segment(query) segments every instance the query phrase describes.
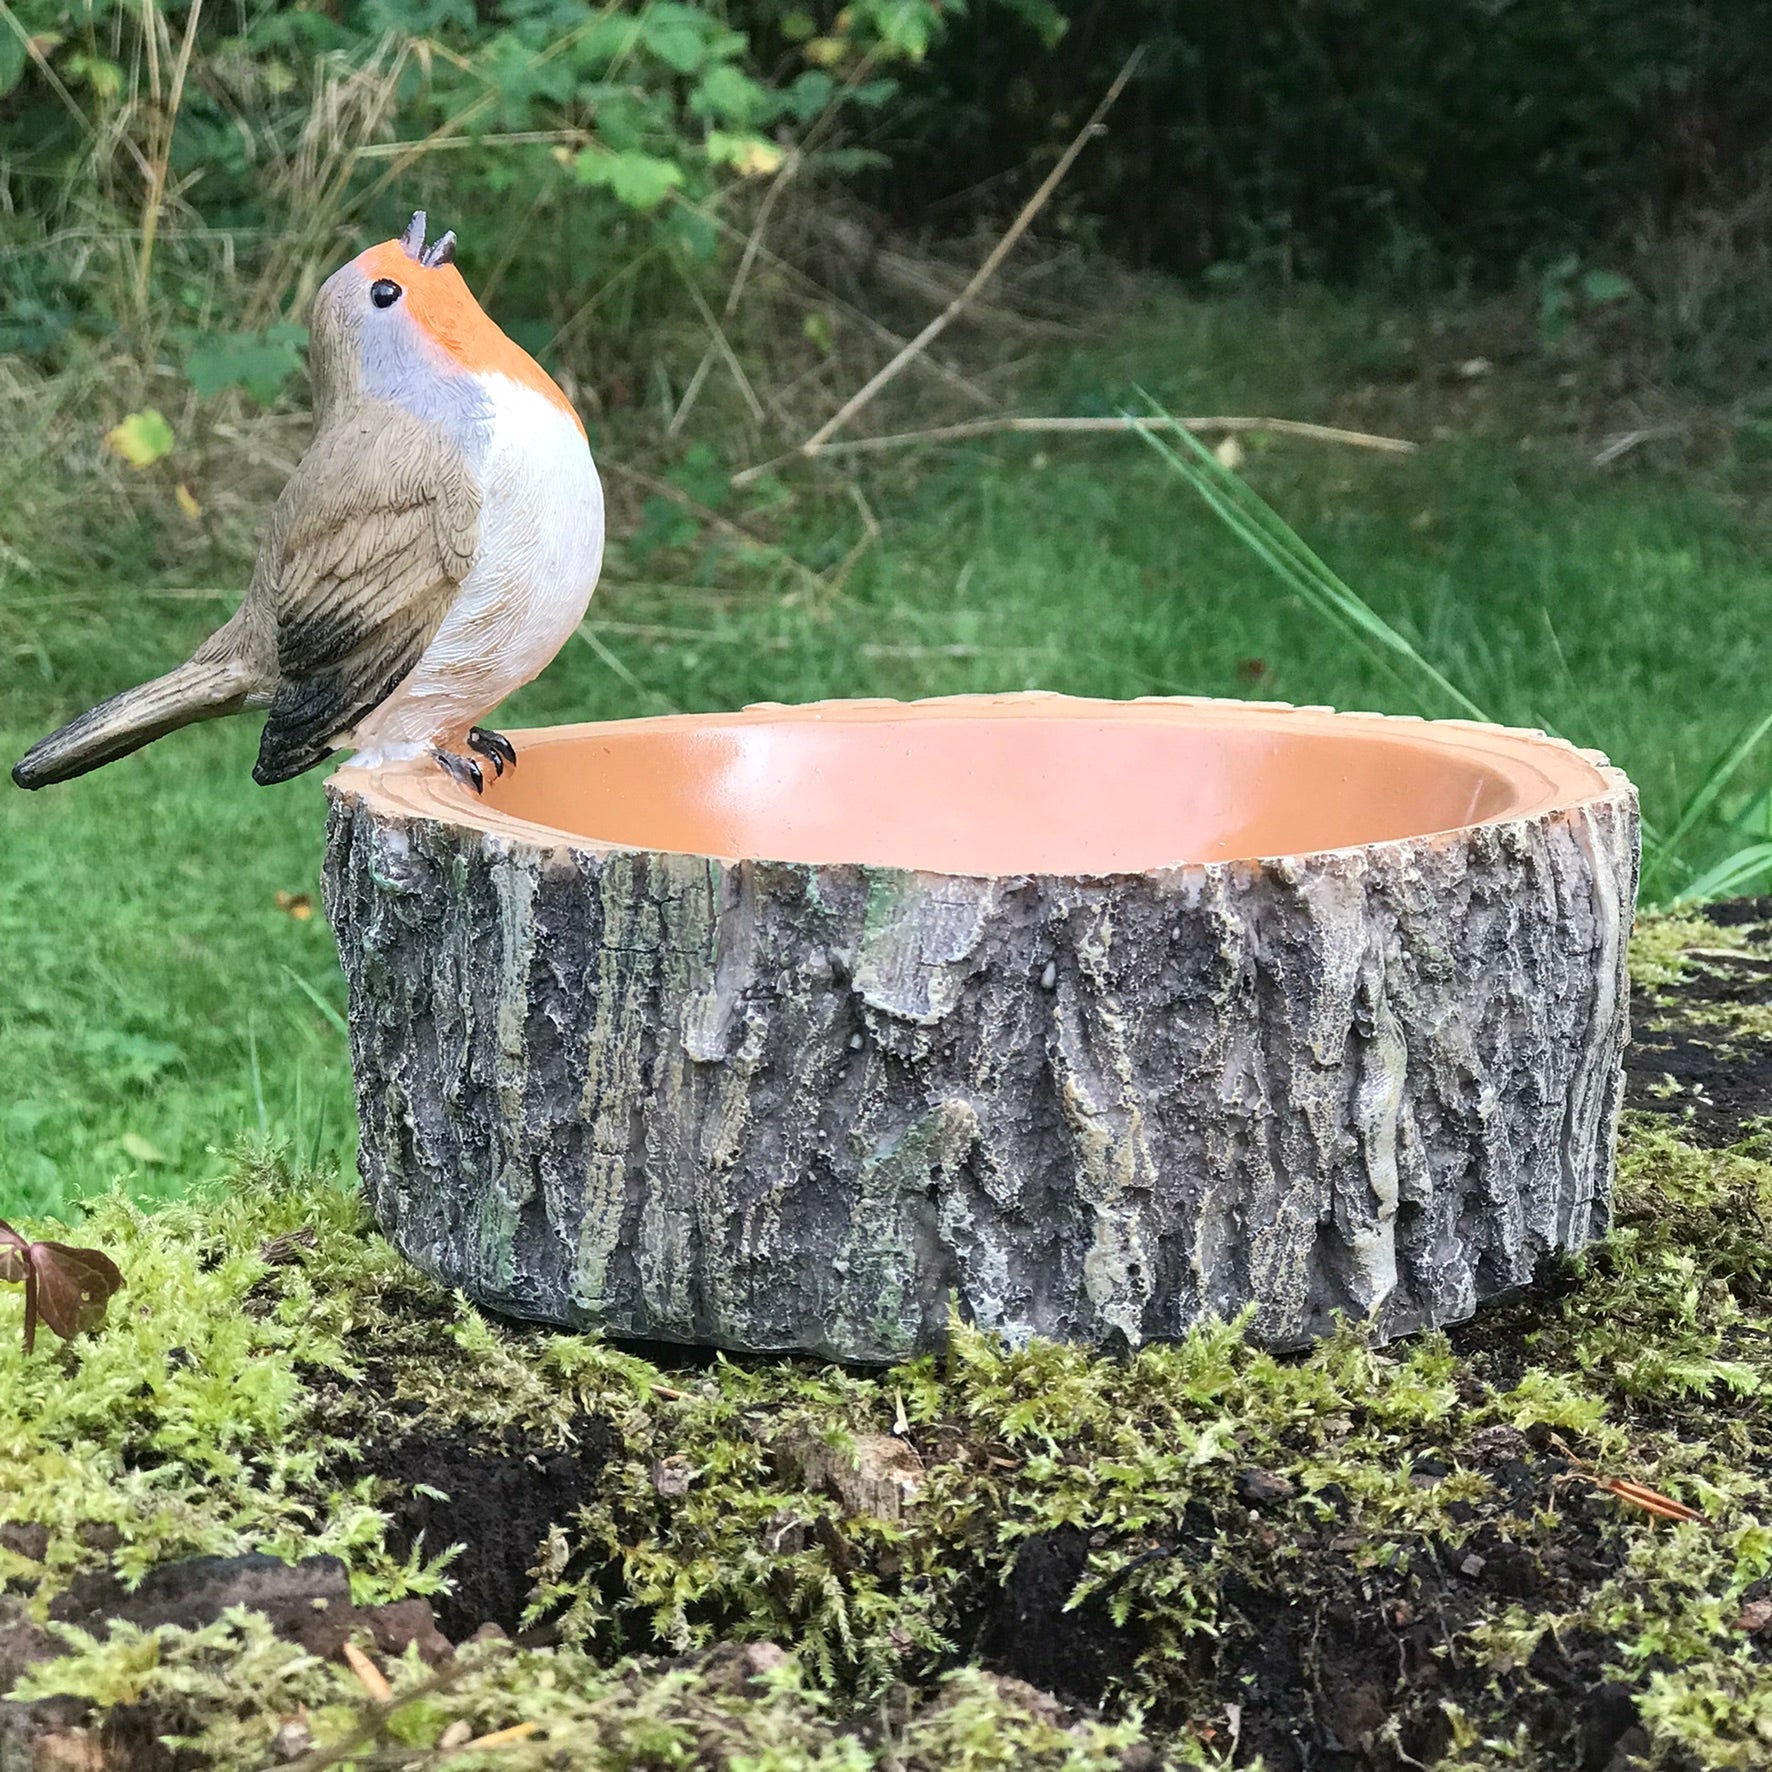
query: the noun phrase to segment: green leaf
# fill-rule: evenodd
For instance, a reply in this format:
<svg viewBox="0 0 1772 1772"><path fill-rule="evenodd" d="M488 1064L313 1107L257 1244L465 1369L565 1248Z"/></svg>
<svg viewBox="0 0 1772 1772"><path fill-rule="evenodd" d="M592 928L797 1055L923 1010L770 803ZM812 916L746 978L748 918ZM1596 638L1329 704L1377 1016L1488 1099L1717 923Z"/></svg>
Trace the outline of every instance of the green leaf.
<svg viewBox="0 0 1772 1772"><path fill-rule="evenodd" d="M124 82L124 70L116 63L100 56L77 53L70 56L65 64L67 73L72 83L84 83L99 100L108 102L120 95Z"/></svg>
<svg viewBox="0 0 1772 1772"><path fill-rule="evenodd" d="M428 36L451 24L470 33L477 23L473 0L372 0L365 10L367 21L377 33L413 36Z"/></svg>
<svg viewBox="0 0 1772 1772"><path fill-rule="evenodd" d="M817 69L803 71L793 82L786 92L786 102L789 113L799 122L807 122L821 113L830 102L837 90L836 82L827 72Z"/></svg>
<svg viewBox="0 0 1772 1772"><path fill-rule="evenodd" d="M1050 0L997 0L1002 7L1036 31L1047 49L1055 47L1067 30L1069 21L1062 10Z"/></svg>
<svg viewBox="0 0 1772 1772"><path fill-rule="evenodd" d="M488 86L498 94L497 110L485 113L481 121L514 131L540 121L537 113L546 105L561 106L571 98L574 82L571 68L559 59L543 57L513 32L502 32L488 41L478 59L479 69Z"/></svg>
<svg viewBox="0 0 1772 1772"><path fill-rule="evenodd" d="M709 20L694 8L685 5L660 3L652 6L640 21L642 42L652 55L679 73L692 75L703 66L707 58Z"/></svg>
<svg viewBox="0 0 1772 1772"><path fill-rule="evenodd" d="M202 398L212 398L229 387L240 386L261 408L271 406L289 379L300 369L308 330L298 325L283 323L255 332L216 335L190 353L185 367L189 381Z"/></svg>
<svg viewBox="0 0 1772 1772"><path fill-rule="evenodd" d="M685 206L676 206L671 212L664 224L671 238L677 241L699 262L710 262L718 249L719 237L717 228L704 216Z"/></svg>
<svg viewBox="0 0 1772 1772"><path fill-rule="evenodd" d="M779 112L782 103L754 79L729 64L720 64L708 70L690 98L690 107L698 116L714 118L746 128L754 128Z"/></svg>
<svg viewBox="0 0 1772 1772"><path fill-rule="evenodd" d="M923 59L940 19L940 8L930 0L877 0L870 10L871 22L885 45L914 61Z"/></svg>
<svg viewBox="0 0 1772 1772"><path fill-rule="evenodd" d="M652 495L642 505L642 521L630 539L629 547L635 561L643 561L657 551L684 547L694 540L700 529L694 517L672 501L660 495Z"/></svg>
<svg viewBox="0 0 1772 1772"><path fill-rule="evenodd" d="M10 91L20 82L28 63L28 55L19 34L8 28L0 27L0 96Z"/></svg>
<svg viewBox="0 0 1772 1772"><path fill-rule="evenodd" d="M746 176L766 176L778 170L784 157L783 150L776 144L755 133L737 134L711 130L705 145L708 158L713 164L730 166Z"/></svg>
<svg viewBox="0 0 1772 1772"><path fill-rule="evenodd" d="M617 14L606 14L589 27L567 53L567 59L582 70L603 72L632 55L640 44L642 32L638 20Z"/></svg>
<svg viewBox="0 0 1772 1772"><path fill-rule="evenodd" d="M105 436L105 446L134 469L141 470L152 465L170 452L174 444L174 434L170 424L158 409L150 408L127 415Z"/></svg>
<svg viewBox="0 0 1772 1772"><path fill-rule="evenodd" d="M719 510L728 502L731 490L731 479L711 445L704 441L693 444L682 461L666 474L667 481L698 503L712 510Z"/></svg>
<svg viewBox="0 0 1772 1772"><path fill-rule="evenodd" d="M641 94L608 82L583 82L578 89L577 100L594 111L597 134L603 148L609 152L644 151L648 141L670 125L668 111Z"/></svg>
<svg viewBox="0 0 1772 1772"><path fill-rule="evenodd" d="M1605 303L1633 298L1637 292L1631 281L1618 273L1602 269L1587 271L1581 280L1582 293L1590 303Z"/></svg>
<svg viewBox="0 0 1772 1772"><path fill-rule="evenodd" d="M576 157L575 170L581 184L608 189L623 204L640 211L654 209L686 181L684 171L675 161L637 151L613 153L585 149Z"/></svg>

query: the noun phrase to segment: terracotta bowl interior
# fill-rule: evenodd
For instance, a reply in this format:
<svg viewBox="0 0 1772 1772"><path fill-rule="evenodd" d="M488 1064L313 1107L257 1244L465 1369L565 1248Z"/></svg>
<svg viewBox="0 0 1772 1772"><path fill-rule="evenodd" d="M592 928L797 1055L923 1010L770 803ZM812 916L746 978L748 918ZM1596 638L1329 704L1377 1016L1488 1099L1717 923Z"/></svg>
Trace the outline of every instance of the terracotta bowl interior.
<svg viewBox="0 0 1772 1772"><path fill-rule="evenodd" d="M1452 722L1413 722L1239 703L1094 702L1036 695L910 703L837 703L513 732L521 767L486 789L486 823L524 824L579 841L734 858L887 865L959 874L1102 873L1347 848L1537 814L1603 795L1609 784L1587 756L1540 736Z"/></svg>

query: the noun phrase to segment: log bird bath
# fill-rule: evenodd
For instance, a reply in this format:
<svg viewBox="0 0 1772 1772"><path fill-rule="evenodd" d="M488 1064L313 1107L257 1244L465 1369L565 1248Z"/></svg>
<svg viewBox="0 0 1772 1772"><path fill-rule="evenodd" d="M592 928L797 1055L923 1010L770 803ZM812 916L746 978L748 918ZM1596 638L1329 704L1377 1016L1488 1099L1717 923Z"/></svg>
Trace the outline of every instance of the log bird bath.
<svg viewBox="0 0 1772 1772"><path fill-rule="evenodd" d="M840 702L513 732L520 764L477 796L421 762L334 776L325 895L349 983L363 1178L380 1224L415 1264L495 1311L624 1336L882 1362L940 1344L954 1315L1004 1335L1133 1345L1239 1312L1265 1344L1300 1345L1352 1317L1383 1337L1460 1320L1608 1225L1639 835L1634 791L1602 757L1533 732L1248 703L1013 695L906 703Z"/></svg>

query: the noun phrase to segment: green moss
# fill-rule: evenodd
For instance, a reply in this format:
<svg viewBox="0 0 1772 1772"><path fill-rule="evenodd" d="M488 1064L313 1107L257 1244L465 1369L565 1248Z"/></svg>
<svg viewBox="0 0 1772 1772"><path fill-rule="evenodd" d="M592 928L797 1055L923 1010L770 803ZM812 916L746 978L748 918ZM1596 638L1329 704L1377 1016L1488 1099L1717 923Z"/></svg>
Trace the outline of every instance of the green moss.
<svg viewBox="0 0 1772 1772"><path fill-rule="evenodd" d="M167 1733L217 1766L260 1767L289 1718L302 1719L291 1745L343 1742L355 1735L402 1755L400 1763L602 1772L706 1766L743 1772L985 1772L1119 1772L1139 1733L1135 1725L1074 1721L1032 1689L965 1669L946 1677L915 1703L903 1699L864 1736L787 1654L727 1651L673 1661L633 1659L605 1667L572 1650L526 1650L498 1642L473 1646L441 1677L411 1658L390 1668L394 1699L377 1717L351 1674L278 1639L259 1616L242 1610L202 1630L116 1628L107 1642L67 1629L71 1653L18 1685L20 1699L72 1693L102 1705L151 1704L170 1725ZM459 1751L461 1745L510 1731L482 1753ZM457 1751L431 1756L446 1739Z"/></svg>
<svg viewBox="0 0 1772 1772"><path fill-rule="evenodd" d="M382 1550L383 1518L358 1490L330 1488L321 1474L334 1441L313 1434L309 1374L353 1372L347 1341L356 1296L383 1283L399 1264L380 1239L364 1239L361 1203L326 1181L298 1185L277 1165L243 1158L232 1186L208 1201L144 1214L118 1194L94 1203L76 1232L51 1226L50 1233L107 1249L127 1276L102 1332L68 1348L26 1356L21 1345L22 1289L0 1288L0 1516L49 1528L49 1556L42 1569L0 1548L0 1577L30 1579L39 1612L77 1569L94 1563L93 1540L114 1542L117 1571L127 1580L178 1556L262 1549L286 1557L330 1552L348 1560L364 1599L433 1590L435 1575L393 1564ZM275 1240L299 1231L314 1243L313 1256L284 1266Z"/></svg>
<svg viewBox="0 0 1772 1772"><path fill-rule="evenodd" d="M1629 972L1634 985L1652 992L1684 981L1703 964L1702 958L1694 955L1692 950L1739 951L1748 947L1745 928L1718 925L1699 915L1673 911L1644 911L1638 915L1629 946Z"/></svg>
<svg viewBox="0 0 1772 1772"><path fill-rule="evenodd" d="M1700 1040L1720 1051L1743 1055L1755 1045L1772 1041L1772 1004L1698 1000L1681 1002L1674 1014L1651 1013L1642 1031L1649 1033L1671 1030Z"/></svg>
<svg viewBox="0 0 1772 1772"><path fill-rule="evenodd" d="M1772 1270L1772 1166L1763 1143L1702 1152L1647 1120L1626 1125L1615 1231L1546 1291L1487 1309L1473 1329L1373 1349L1353 1325L1303 1356L1273 1356L1224 1323L1118 1361L1047 1343L1011 1351L958 1327L948 1353L869 1376L785 1359L667 1369L585 1337L496 1324L412 1273L363 1222L358 1202L324 1181L249 1162L224 1195L148 1217L108 1199L77 1232L113 1251L129 1281L102 1334L27 1362L0 1315L0 1516L50 1528L47 1563L0 1552L0 1575L41 1614L111 1533L126 1577L199 1550L341 1555L364 1601L446 1585L449 1567L389 1549L385 1490L348 1470L347 1450L454 1434L536 1450L575 1445L600 1418L613 1449L584 1504L559 1520L538 1561L531 1620L547 1623L551 1648L487 1647L388 1726L395 1740L426 1748L457 1720L478 1732L533 1721L535 1741L502 1749L500 1763L614 1767L689 1764L709 1739L733 1766L1111 1766L1141 1728L1178 1762L1214 1764L1288 1706L1316 1715L1367 1679L1393 1681L1408 1618L1430 1619L1446 1654L1433 1692L1392 1694L1407 1750L1424 1765L1557 1765L1533 1743L1548 1702L1544 1658L1583 1644L1582 1679L1624 1681L1660 1754L1715 1769L1752 1764L1768 1697L1735 1619L1772 1567ZM220 1765L263 1764L277 1722L303 1706L321 1742L354 1727L354 1684L241 1617L203 1631L78 1637L24 1689L149 1702ZM1029 1627L1099 1659L1107 1722L1083 1728L1021 1690L969 1671L998 1592L1028 1545L1070 1545L1069 1598ZM1668 1528L1600 1487L1624 1476L1702 1509L1706 1523ZM900 1503L864 1502L846 1470L905 1446ZM1312 1642L1358 1644L1369 1627L1384 1639L1372 1675L1350 1661L1302 1672ZM788 1644L793 1656L761 1681L733 1670L742 1644ZM1480 1574L1488 1566L1530 1573L1530 1601ZM1247 1472L1282 1479L1251 1505Z"/></svg>

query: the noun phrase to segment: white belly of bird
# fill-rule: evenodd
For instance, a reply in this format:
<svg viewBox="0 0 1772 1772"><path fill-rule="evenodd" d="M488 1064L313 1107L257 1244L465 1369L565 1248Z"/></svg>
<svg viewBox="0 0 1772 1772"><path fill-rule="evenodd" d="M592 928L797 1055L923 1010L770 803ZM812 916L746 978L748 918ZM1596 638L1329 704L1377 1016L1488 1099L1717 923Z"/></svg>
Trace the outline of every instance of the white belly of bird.
<svg viewBox="0 0 1772 1772"><path fill-rule="evenodd" d="M492 435L482 470L482 500L475 559L451 608L411 674L343 741L357 751L346 767L372 767L439 749L462 753L467 733L506 697L546 667L582 620L600 571L604 532L602 489L585 440L569 416L539 393L502 376L488 376L494 407Z"/></svg>

